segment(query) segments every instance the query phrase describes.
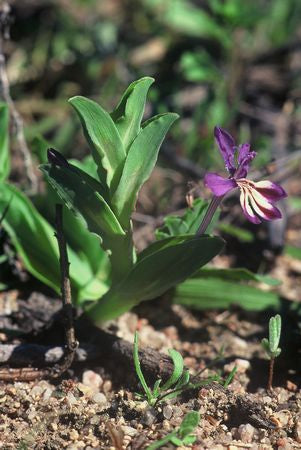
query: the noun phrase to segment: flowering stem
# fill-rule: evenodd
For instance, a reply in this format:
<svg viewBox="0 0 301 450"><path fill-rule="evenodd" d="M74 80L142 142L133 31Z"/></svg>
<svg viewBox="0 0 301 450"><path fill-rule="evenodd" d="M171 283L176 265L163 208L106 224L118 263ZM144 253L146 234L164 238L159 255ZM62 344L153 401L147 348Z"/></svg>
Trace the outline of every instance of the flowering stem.
<svg viewBox="0 0 301 450"><path fill-rule="evenodd" d="M200 236L204 234L206 231L217 209L223 198L223 196L214 196L209 205L206 212L204 217L197 232L196 231L196 236Z"/></svg>

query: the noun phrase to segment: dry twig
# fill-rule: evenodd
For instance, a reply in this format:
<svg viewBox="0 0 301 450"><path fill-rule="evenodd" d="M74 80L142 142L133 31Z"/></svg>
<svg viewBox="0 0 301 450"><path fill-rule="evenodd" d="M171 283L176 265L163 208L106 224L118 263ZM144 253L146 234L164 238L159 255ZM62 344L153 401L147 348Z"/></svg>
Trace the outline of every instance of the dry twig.
<svg viewBox="0 0 301 450"><path fill-rule="evenodd" d="M10 16L11 7L7 1L0 0L0 94L2 98L7 104L10 110L15 135L18 143L19 149L23 157L26 174L30 186L29 191L33 193L37 192L38 185L37 178L34 171L31 154L26 142L24 131L23 121L22 118L17 110L10 94L10 88L9 81L6 69L6 62L4 54L4 41L9 39L9 28L11 19Z"/></svg>

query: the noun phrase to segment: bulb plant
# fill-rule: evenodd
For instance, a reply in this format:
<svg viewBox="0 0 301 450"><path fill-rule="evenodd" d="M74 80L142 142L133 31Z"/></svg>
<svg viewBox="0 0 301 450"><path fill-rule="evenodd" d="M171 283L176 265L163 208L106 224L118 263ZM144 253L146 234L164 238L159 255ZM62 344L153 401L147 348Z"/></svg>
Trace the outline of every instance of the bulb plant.
<svg viewBox="0 0 301 450"><path fill-rule="evenodd" d="M134 210L140 188L149 177L155 165L160 147L167 132L178 116L173 113L158 114L142 123L147 93L153 79L146 77L132 83L125 92L114 111L110 114L94 101L78 96L69 100L78 115L94 161L93 175L87 171L67 161L57 150L48 149L48 163L40 166L50 184L68 208L85 223L89 231L99 237L99 244L108 254L111 266L110 278L111 282L109 290L86 311L95 321L103 321L116 317L139 302L157 297L169 289L187 278L218 254L223 247L223 241L217 237L186 234L166 238L152 244L138 255L133 244L131 216Z"/></svg>

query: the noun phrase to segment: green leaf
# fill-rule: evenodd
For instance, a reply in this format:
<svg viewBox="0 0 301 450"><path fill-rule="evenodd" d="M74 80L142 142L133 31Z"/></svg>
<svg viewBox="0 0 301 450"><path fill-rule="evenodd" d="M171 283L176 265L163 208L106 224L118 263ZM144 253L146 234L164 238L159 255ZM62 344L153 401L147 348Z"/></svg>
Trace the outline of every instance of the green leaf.
<svg viewBox="0 0 301 450"><path fill-rule="evenodd" d="M197 269L208 262L222 250L224 243L220 238L205 236L200 237L190 236L186 236L182 243L177 243L177 238L175 238L175 245L171 245L161 250L151 254L135 264L127 277L115 289L111 289L101 300L98 304L92 307L88 312L95 320L104 321L113 318L130 309L135 305L144 300L155 298L193 274Z"/></svg>
<svg viewBox="0 0 301 450"><path fill-rule="evenodd" d="M294 246L286 245L284 249L284 253L287 255L291 256L293 258L301 260L301 248L297 247Z"/></svg>
<svg viewBox="0 0 301 450"><path fill-rule="evenodd" d="M282 283L278 280L266 275L256 274L252 272L247 269L242 268L224 269L219 269L211 267L207 268L203 268L195 274L195 278L218 278L223 280L236 281L251 281L262 282L268 285L272 286L276 286Z"/></svg>
<svg viewBox="0 0 301 450"><path fill-rule="evenodd" d="M134 348L133 355L135 370L141 384L147 397L148 403L152 403L153 397L152 393L150 389L147 384L142 371L141 369L139 357L138 346L138 333L136 330L134 338Z"/></svg>
<svg viewBox="0 0 301 450"><path fill-rule="evenodd" d="M269 308L280 308L280 303L279 296L273 292L263 291L255 287L236 283L215 278L192 278L179 285L176 290L173 302L201 310L208 309L227 309L232 305L238 305L244 309L248 310L259 311Z"/></svg>
<svg viewBox="0 0 301 450"><path fill-rule="evenodd" d="M254 242L255 238L254 234L248 230L232 225L234 224L225 223L221 222L218 226L219 229L223 232L238 239L239 241L244 242Z"/></svg>
<svg viewBox="0 0 301 450"><path fill-rule="evenodd" d="M237 371L237 366L234 366L230 373L228 375L225 381L224 382L224 388L227 388L232 382L235 375Z"/></svg>
<svg viewBox="0 0 301 450"><path fill-rule="evenodd" d="M22 259L25 266L33 275L44 283L57 291L60 284L60 276L59 271L57 242L54 234L54 230L39 214L28 199L15 188L5 184L1 184L0 189L0 207L2 212L8 201L11 202L6 215L3 220L3 225Z"/></svg>
<svg viewBox="0 0 301 450"><path fill-rule="evenodd" d="M164 225L156 230L155 235L158 240L163 239L170 236L175 236L187 234L194 234L196 233L205 214L209 203L200 198L194 200L192 207L187 208L183 216L179 216L171 215L167 216L164 220ZM208 229L207 234L210 234L215 225L215 223L220 213L217 211L214 216Z"/></svg>
<svg viewBox="0 0 301 450"><path fill-rule="evenodd" d="M174 367L173 368L173 372L169 379L166 382L161 388L161 392L167 390L177 383L183 372L184 364L183 358L181 354L175 350L171 349L169 350L168 351L170 356L173 362Z"/></svg>
<svg viewBox="0 0 301 450"><path fill-rule="evenodd" d="M71 166L66 167L48 164L40 166L48 181L65 203L68 208L72 210L75 214L81 217L85 220L87 226L90 231L97 234L103 241L106 246L109 239L116 236L121 236L125 234L118 221L111 209L97 189L101 185L96 181L83 172L83 177L79 168L76 173Z"/></svg>
<svg viewBox="0 0 301 450"><path fill-rule="evenodd" d="M189 435L185 437L182 441L183 445L189 445L193 444L196 440L196 436L193 436Z"/></svg>
<svg viewBox="0 0 301 450"><path fill-rule="evenodd" d="M189 383L190 375L189 370L184 370L184 371L181 377L178 381L174 388L175 389L179 389L183 387Z"/></svg>
<svg viewBox="0 0 301 450"><path fill-rule="evenodd" d="M127 150L139 132L144 111L147 94L149 88L154 81L154 79L150 77L144 77L131 83L124 93L119 103L115 109L111 114L111 116L115 123L122 141L125 150Z"/></svg>
<svg viewBox="0 0 301 450"><path fill-rule="evenodd" d="M6 180L9 174L10 170L10 164L9 143L9 132L8 128L9 122L9 113L8 106L4 103L0 101L0 181Z"/></svg>
<svg viewBox="0 0 301 450"><path fill-rule="evenodd" d="M38 160L40 164L46 164L48 160L47 159L47 149L51 146L42 136L38 135L36 135L32 140L31 145L31 149L33 154L35 155Z"/></svg>
<svg viewBox="0 0 301 450"><path fill-rule="evenodd" d="M171 28L176 32L185 34L189 36L207 38L216 38L224 47L229 43L229 37L224 28L219 25L204 9L193 5L190 1L186 0L176 1L152 0L144 0L145 4L157 13L159 20Z"/></svg>
<svg viewBox="0 0 301 450"><path fill-rule="evenodd" d="M269 342L267 338L263 338L261 342L262 348L264 349L268 356L270 356L271 355Z"/></svg>
<svg viewBox="0 0 301 450"><path fill-rule="evenodd" d="M191 434L198 425L200 420L200 416L199 412L195 411L192 411L187 413L182 422L179 429L179 434L182 439Z"/></svg>
<svg viewBox="0 0 301 450"><path fill-rule="evenodd" d="M22 193L12 186L2 183L0 186L0 210L3 211L9 201L11 202L3 221L3 226L9 235L27 270L38 279L58 292L60 291L59 251L54 228L42 217L32 204ZM93 283L94 275L89 263L68 246L68 257L70 264L70 274L72 289L72 296L75 303L81 298L90 299L95 299L105 292L107 289L106 285L100 280L97 282L98 296L88 296L91 291L90 283Z"/></svg>
<svg viewBox="0 0 301 450"><path fill-rule="evenodd" d="M84 131L86 137L91 146L92 154L95 161L98 167L98 172L101 182L105 184L113 191L118 183L120 178L126 154L118 131L113 121L108 113L99 105L95 102L86 98L77 96L70 99L69 101L79 115Z"/></svg>
<svg viewBox="0 0 301 450"><path fill-rule="evenodd" d="M176 435L176 432L173 432L166 435L166 436L150 445L151 446L148 446L146 450L155 450L160 448L164 445L170 442L171 442L172 438Z"/></svg>
<svg viewBox="0 0 301 450"><path fill-rule="evenodd" d="M274 353L277 349L279 344L281 333L281 317L278 313L276 316L270 318L269 323L269 344L271 353Z"/></svg>
<svg viewBox="0 0 301 450"><path fill-rule="evenodd" d="M120 219L121 224L127 226L136 201L137 196L140 189L144 183L149 177L156 163L160 146L170 126L177 119L178 115L171 113L168 113L156 116L144 123L140 132L130 146L120 181L112 199L112 203L117 215Z"/></svg>
<svg viewBox="0 0 301 450"><path fill-rule="evenodd" d="M180 439L175 435L171 435L169 440L170 440L171 443L177 447L181 447L183 445L183 441Z"/></svg>

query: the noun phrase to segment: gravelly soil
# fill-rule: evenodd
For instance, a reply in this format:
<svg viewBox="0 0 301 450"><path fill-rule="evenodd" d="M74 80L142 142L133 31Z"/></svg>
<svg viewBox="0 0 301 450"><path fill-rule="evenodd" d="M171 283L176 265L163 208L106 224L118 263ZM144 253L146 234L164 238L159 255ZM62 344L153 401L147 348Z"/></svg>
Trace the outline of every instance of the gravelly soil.
<svg viewBox="0 0 301 450"><path fill-rule="evenodd" d="M275 389L270 395L265 389L268 365L260 345L260 338L266 334L266 317L259 317L239 311L193 314L178 306L164 306L160 317L153 312L157 309L146 304L134 313L127 313L108 327L115 329L120 337L132 341L135 329L140 329L140 346L150 346L164 352L171 347L181 352L192 374L197 372L216 357L221 345L225 345L224 360L217 363L210 371L204 369L203 376L219 371L226 376L236 364L238 370L234 380L228 389L214 389L208 385L196 391L192 395L180 397L152 408L145 402L137 400L133 391L114 383L115 376L95 366L72 370L57 385L44 381L28 383L18 382L0 385L0 448L5 449L119 449L143 449L172 430L180 424L186 412L193 410L201 412L201 421L195 432L197 438L193 448L225 450L246 449L290 449L301 448L301 394L298 388L297 365L290 355L283 355L276 364ZM237 395L254 406L254 411L245 411L244 404L237 404ZM119 367L116 361L116 372L126 369ZM264 417L262 425L257 421ZM177 326L169 324L175 321Z"/></svg>

